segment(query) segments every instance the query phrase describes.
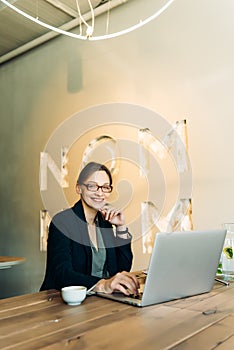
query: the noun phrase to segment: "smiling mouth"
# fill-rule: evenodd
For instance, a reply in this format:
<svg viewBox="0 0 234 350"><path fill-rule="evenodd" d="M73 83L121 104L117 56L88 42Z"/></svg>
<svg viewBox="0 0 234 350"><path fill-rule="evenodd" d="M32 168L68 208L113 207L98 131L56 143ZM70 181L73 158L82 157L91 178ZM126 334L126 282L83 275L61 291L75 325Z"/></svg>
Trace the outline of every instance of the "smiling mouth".
<svg viewBox="0 0 234 350"><path fill-rule="evenodd" d="M92 198L93 201L98 202L102 202L105 200L102 198L98 198L94 197L96 198Z"/></svg>

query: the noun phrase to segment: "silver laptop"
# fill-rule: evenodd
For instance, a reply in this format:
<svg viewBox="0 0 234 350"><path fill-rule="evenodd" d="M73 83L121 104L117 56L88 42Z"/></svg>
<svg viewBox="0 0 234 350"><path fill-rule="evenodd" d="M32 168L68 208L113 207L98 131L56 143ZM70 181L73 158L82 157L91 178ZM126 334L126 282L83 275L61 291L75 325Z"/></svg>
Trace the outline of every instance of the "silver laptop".
<svg viewBox="0 0 234 350"><path fill-rule="evenodd" d="M144 285L139 289L143 292L136 296L126 296L118 291L111 294L99 293L95 295L141 307L204 293L209 292L212 288L214 284L216 273L220 259L226 233L226 230L209 230L207 231L187 231L167 233L157 233L151 258Z"/></svg>

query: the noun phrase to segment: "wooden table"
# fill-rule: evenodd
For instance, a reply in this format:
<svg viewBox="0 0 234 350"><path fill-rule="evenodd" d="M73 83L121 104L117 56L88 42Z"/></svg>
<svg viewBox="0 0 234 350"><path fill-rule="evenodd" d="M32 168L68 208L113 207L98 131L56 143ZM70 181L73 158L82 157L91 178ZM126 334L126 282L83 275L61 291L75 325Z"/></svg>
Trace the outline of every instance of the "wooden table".
<svg viewBox="0 0 234 350"><path fill-rule="evenodd" d="M47 349L45 350L76 349L120 349L125 350L132 349L136 350L149 349L205 350L212 349L229 350L234 349L234 283L227 287L215 282L214 289L209 293L188 298L151 306L139 308L108 300L95 296L88 296L80 306L68 306L62 300L59 291L47 291L0 300L0 350L12 349L23 350Z"/></svg>
<svg viewBox="0 0 234 350"><path fill-rule="evenodd" d="M6 256L0 256L0 269L3 269L10 268L15 265L17 265L23 263L26 259L23 257Z"/></svg>

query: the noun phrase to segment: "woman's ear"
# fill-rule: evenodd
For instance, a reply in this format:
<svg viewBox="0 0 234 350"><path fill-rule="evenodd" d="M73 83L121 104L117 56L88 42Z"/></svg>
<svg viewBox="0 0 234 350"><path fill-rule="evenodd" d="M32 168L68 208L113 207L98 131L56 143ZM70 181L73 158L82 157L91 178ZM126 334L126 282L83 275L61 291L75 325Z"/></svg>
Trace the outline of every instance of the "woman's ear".
<svg viewBox="0 0 234 350"><path fill-rule="evenodd" d="M80 186L77 184L76 185L76 190L77 194L81 195L80 194L82 193L81 190Z"/></svg>

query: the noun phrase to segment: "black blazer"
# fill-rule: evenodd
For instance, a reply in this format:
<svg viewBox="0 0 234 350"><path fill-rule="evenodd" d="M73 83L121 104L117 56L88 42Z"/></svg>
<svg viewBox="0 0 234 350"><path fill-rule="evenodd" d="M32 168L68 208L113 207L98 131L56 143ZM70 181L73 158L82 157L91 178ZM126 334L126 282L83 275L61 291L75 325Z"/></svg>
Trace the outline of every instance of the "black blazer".
<svg viewBox="0 0 234 350"><path fill-rule="evenodd" d="M56 289L60 289L65 286L74 285L85 285L88 289L98 282L100 278L91 275L92 267L92 253L90 245L87 224L84 213L82 202L78 201L72 208L63 211L55 215L50 225L49 230L47 250L47 261L45 277L40 290ZM98 212L98 220L106 250L106 267L111 277L118 272L124 271L130 271L133 257L131 247L131 238L127 239L122 239L115 236L111 224L103 219L102 215Z"/></svg>

